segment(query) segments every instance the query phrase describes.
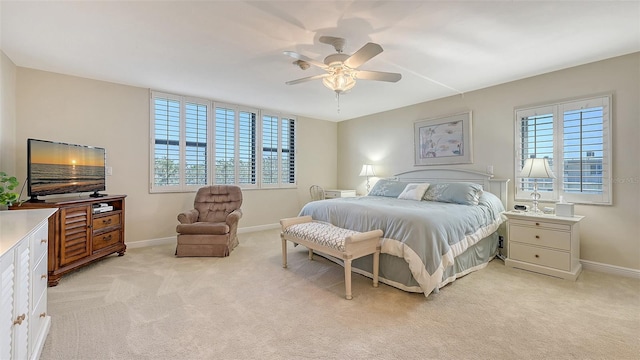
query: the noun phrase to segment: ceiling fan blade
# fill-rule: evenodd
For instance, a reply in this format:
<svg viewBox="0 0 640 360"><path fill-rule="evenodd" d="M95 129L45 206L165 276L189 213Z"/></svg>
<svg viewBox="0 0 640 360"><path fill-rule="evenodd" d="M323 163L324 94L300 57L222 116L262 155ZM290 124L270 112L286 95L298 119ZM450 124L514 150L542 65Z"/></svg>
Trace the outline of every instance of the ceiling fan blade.
<svg viewBox="0 0 640 360"><path fill-rule="evenodd" d="M320 79L326 77L327 77L331 74L326 73L326 74L315 75L313 76L302 78L286 82L287 85L292 85L296 84L313 80Z"/></svg>
<svg viewBox="0 0 640 360"><path fill-rule="evenodd" d="M325 69L327 68L327 65L318 61L312 59L306 56L297 53L292 51L284 51L283 53L295 59L304 61L315 66Z"/></svg>
<svg viewBox="0 0 640 360"><path fill-rule="evenodd" d="M353 69L357 68L364 63L377 55L383 51L382 47L378 44L372 43L371 42L366 44L355 53L348 58L344 62L345 65Z"/></svg>
<svg viewBox="0 0 640 360"><path fill-rule="evenodd" d="M402 77L402 75L398 73L381 72L375 71L369 71L361 70L356 72L356 79L371 80L384 81L391 82L395 82L399 81Z"/></svg>

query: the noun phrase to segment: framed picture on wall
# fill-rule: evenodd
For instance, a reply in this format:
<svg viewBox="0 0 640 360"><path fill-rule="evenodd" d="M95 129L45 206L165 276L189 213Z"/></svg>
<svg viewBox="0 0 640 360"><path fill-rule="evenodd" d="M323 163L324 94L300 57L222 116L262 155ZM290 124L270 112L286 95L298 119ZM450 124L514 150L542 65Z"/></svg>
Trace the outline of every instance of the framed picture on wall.
<svg viewBox="0 0 640 360"><path fill-rule="evenodd" d="M414 128L415 165L436 165L465 164L473 162L472 151L472 114L471 111L462 113L437 118L415 121Z"/></svg>

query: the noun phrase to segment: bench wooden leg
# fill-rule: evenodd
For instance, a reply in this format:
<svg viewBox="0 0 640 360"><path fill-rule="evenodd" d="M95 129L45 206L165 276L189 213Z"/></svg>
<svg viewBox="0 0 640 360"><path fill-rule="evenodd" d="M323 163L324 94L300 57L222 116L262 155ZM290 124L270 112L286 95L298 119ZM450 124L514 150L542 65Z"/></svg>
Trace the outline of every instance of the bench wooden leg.
<svg viewBox="0 0 640 360"><path fill-rule="evenodd" d="M352 260L350 259L345 259L344 261L345 281L345 285L346 299L351 301L352 297L352 290L351 292L352 286L351 282L352 278L351 273L352 264Z"/></svg>
<svg viewBox="0 0 640 360"><path fill-rule="evenodd" d="M282 237L281 235L282 241L282 266L283 268L287 268L287 240Z"/></svg>
<svg viewBox="0 0 640 360"><path fill-rule="evenodd" d="M308 256L309 260L313 260L313 251L314 250L310 249L308 251Z"/></svg>
<svg viewBox="0 0 640 360"><path fill-rule="evenodd" d="M373 287L378 287L379 266L380 249L379 247L373 255Z"/></svg>

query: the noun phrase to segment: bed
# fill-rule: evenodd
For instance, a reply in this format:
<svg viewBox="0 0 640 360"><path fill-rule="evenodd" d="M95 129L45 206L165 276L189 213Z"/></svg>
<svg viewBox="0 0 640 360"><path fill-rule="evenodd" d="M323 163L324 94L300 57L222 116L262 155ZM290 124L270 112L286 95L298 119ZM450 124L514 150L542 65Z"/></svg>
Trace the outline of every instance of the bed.
<svg viewBox="0 0 640 360"><path fill-rule="evenodd" d="M485 267L498 254L499 229L504 220L502 213L506 207L507 187L508 180L493 179L491 175L468 170L431 168L405 172L378 181L367 196L323 200L310 202L303 207L299 216L310 215L314 220L327 222L339 227L357 231L382 230L383 234L379 276L380 282L406 291L422 293L427 296L460 277ZM372 256L367 256L353 262L353 271L372 278ZM341 264L341 260L327 257L331 260Z"/></svg>

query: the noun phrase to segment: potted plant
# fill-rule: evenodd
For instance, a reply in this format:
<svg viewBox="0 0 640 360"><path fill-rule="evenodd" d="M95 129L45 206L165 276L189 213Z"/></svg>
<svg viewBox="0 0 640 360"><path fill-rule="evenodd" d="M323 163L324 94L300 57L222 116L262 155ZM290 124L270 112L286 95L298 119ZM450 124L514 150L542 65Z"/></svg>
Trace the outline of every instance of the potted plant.
<svg viewBox="0 0 640 360"><path fill-rule="evenodd" d="M10 206L19 199L19 194L11 191L18 187L19 183L15 176L9 176L4 172L0 172L0 206Z"/></svg>

